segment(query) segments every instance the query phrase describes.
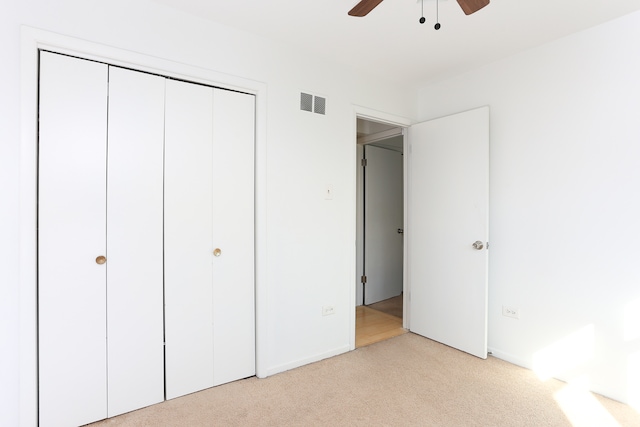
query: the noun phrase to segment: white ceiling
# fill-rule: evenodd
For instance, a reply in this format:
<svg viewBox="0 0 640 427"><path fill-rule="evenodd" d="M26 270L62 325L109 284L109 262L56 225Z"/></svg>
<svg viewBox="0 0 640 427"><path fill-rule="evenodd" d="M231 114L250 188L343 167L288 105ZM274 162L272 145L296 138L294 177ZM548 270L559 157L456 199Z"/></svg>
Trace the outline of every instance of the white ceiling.
<svg viewBox="0 0 640 427"><path fill-rule="evenodd" d="M385 0L367 16L362 18L351 17L346 14L359 0L154 0L159 3L290 45L294 48L303 48L321 58L330 59L356 71L370 73L379 77L416 86L457 74L640 9L640 0L492 0L487 7L466 17L455 0L439 0L439 21L443 27L438 31L434 30L436 19L436 0L424 0L424 12L427 22L422 25L418 23L421 13L421 0Z"/></svg>

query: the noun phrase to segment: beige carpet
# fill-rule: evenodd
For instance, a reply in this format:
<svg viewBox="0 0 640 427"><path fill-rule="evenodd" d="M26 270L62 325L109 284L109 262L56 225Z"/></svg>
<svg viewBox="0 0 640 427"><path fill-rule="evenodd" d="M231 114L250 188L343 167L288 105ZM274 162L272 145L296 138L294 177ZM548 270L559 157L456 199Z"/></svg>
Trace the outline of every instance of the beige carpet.
<svg viewBox="0 0 640 427"><path fill-rule="evenodd" d="M367 307L389 314L396 317L403 318L403 294L395 297L372 304L368 305Z"/></svg>
<svg viewBox="0 0 640 427"><path fill-rule="evenodd" d="M97 423L95 426L456 426L538 427L543 426L640 426L640 415L626 405L585 392L574 392L564 383L553 380L542 382L530 371L494 358L482 360L413 334L404 335L358 349L349 353L263 379L252 378L217 387Z"/></svg>

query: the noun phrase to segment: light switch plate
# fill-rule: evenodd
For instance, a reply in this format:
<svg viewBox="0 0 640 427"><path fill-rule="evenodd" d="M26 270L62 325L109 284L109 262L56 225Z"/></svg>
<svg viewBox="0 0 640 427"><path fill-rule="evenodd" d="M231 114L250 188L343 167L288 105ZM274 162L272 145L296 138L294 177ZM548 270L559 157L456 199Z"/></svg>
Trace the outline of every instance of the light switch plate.
<svg viewBox="0 0 640 427"><path fill-rule="evenodd" d="M324 198L327 200L332 200L333 198L333 188L332 184L327 184L324 191Z"/></svg>

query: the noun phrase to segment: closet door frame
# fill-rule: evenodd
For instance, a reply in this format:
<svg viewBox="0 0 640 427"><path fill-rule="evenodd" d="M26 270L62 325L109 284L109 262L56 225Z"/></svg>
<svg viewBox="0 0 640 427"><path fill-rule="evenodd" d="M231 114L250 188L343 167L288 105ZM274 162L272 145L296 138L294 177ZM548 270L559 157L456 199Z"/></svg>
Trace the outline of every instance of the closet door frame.
<svg viewBox="0 0 640 427"><path fill-rule="evenodd" d="M51 52L71 55L82 59L95 60L109 64L221 88L256 95L255 174L255 237L256 377L265 378L268 372L266 333L269 326L266 310L266 127L267 87L265 83L168 60L29 27L23 26L21 30L21 80L20 205L20 299L19 308L20 330L20 414L21 426L38 425L37 292L37 226L38 120L38 94L39 50L46 50Z"/></svg>

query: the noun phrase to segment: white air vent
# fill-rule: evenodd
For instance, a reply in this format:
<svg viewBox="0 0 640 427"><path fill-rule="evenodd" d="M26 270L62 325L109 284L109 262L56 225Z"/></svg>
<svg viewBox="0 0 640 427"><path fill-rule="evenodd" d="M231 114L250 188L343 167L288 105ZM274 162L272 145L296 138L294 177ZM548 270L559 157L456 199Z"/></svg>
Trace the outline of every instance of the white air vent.
<svg viewBox="0 0 640 427"><path fill-rule="evenodd" d="M326 113L326 98L312 95L307 93L301 93L300 100L300 109L303 111L314 112L318 114L325 115Z"/></svg>

